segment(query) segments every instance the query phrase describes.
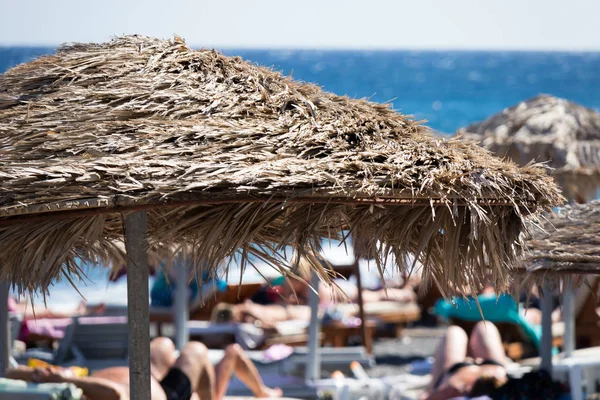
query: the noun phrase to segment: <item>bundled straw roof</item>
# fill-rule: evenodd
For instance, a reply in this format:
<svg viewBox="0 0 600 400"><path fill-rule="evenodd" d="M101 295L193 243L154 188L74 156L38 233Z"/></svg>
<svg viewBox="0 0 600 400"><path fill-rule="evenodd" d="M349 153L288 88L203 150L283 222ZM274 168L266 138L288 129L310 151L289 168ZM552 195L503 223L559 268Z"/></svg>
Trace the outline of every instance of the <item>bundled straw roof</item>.
<svg viewBox="0 0 600 400"><path fill-rule="evenodd" d="M546 162L555 169L553 173L567 198L583 201L595 198L595 191L600 173L600 114L595 111L566 100L546 95L540 95L507 109L482 121L461 129L457 132L467 139L472 139L480 142L482 146L490 150L500 157L506 157L521 165L526 165L533 160L537 162Z"/></svg>
<svg viewBox="0 0 600 400"><path fill-rule="evenodd" d="M547 219L540 226L530 230L530 235L527 239L527 246L529 250L525 259L525 265L528 272L556 273L560 274L577 273L591 273L600 274L600 201L592 201L592 202L560 208L557 213Z"/></svg>
<svg viewBox="0 0 600 400"><path fill-rule="evenodd" d="M432 276L442 287L475 287L483 276L484 258L497 274L499 288L507 281L505 266L521 252L519 237L526 215L561 202L559 191L539 166L521 167L495 159L485 150L456 140L446 141L433 137L423 126L385 106L326 93L313 85L300 83L271 70L209 50L193 51L178 37L171 41L129 35L101 44L74 44L60 48L57 53L17 66L0 77L0 221L1 275L22 289L47 288L52 279L77 271L76 260L110 259L123 235L120 214L143 208L148 210L150 248L191 248L197 266L211 269L236 250L268 258L272 250L291 245L302 254L318 247L322 237L350 229L364 243L362 252L394 253L399 261L412 252L426 265L426 277ZM374 249L378 240L387 247Z"/></svg>

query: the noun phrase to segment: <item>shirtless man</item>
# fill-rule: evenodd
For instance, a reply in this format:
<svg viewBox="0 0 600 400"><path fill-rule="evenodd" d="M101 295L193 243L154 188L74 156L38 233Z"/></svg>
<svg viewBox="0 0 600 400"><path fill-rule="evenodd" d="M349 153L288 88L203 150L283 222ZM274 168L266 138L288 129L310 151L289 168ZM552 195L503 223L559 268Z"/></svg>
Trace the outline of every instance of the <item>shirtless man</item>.
<svg viewBox="0 0 600 400"><path fill-rule="evenodd" d="M505 354L498 329L491 323L484 320L476 324L469 339L463 329L457 326L450 326L446 336L441 342L435 354L435 361L432 368L432 378L430 386L420 399L425 400L440 400L463 396L475 397L487 394L507 381L506 366L508 359Z"/></svg>
<svg viewBox="0 0 600 400"><path fill-rule="evenodd" d="M151 343L151 400L220 400L224 398L233 372L251 390L255 397L266 398L282 397L281 389L271 389L265 385L252 362L238 345L231 345L226 348L224 357L215 367L209 362L206 346L198 342L190 342L182 350L179 357L175 357L175 347L172 341L166 338L156 338ZM88 400L129 400L129 369L125 367L114 367L98 371L87 377L80 378L66 375L68 370L58 371L47 368L35 368L20 367L7 370L7 378L38 382L62 382L71 383L80 388Z"/></svg>

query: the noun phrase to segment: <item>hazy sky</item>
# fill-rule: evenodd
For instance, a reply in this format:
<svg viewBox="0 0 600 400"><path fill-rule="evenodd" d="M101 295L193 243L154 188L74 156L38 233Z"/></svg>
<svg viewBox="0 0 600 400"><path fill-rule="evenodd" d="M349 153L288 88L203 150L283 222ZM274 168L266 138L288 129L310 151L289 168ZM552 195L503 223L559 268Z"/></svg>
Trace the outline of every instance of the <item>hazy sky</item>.
<svg viewBox="0 0 600 400"><path fill-rule="evenodd" d="M177 33L194 46L225 48L386 48L593 50L600 50L600 0L594 0L361 0L211 0L182 1L166 0L0 0L0 45L33 44L53 45L69 41L103 41L120 34L137 33L167 38Z"/></svg>

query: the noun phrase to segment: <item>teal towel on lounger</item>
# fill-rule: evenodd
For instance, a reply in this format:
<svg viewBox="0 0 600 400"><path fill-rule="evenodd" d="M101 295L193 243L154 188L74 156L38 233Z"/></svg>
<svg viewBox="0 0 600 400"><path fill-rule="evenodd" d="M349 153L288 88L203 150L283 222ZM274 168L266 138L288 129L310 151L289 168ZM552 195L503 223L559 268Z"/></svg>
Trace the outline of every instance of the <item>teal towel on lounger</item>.
<svg viewBox="0 0 600 400"><path fill-rule="evenodd" d="M482 311L484 319L491 322L506 323L512 323L518 325L539 351L541 340L541 326L532 324L527 321L523 314L522 307L516 303L512 296L506 294L502 294L497 298L495 294L478 296L481 312L477 306L475 299L473 297L463 298L453 298L454 304L442 299L435 304L434 310L435 314L447 320L451 318L472 321L478 321L482 320Z"/></svg>

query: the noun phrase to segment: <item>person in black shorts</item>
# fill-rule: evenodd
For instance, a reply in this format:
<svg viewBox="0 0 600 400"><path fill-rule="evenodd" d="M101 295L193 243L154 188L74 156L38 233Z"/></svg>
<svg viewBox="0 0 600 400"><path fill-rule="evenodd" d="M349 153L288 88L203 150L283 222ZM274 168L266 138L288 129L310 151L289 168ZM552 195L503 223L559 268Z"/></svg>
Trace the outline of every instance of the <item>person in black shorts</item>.
<svg viewBox="0 0 600 400"><path fill-rule="evenodd" d="M255 366L238 344L227 346L223 359L215 367L210 363L206 347L198 342L189 342L176 357L175 347L172 341L166 338L156 338L151 343L151 400L223 400L233 373L251 390L255 397L266 398L282 397L281 389L271 389L264 384ZM80 388L88 400L129 400L129 371L127 367L114 367L100 370L87 377L79 377L69 376L69 369L31 368L21 366L14 369L8 369L5 377L35 382L62 382L71 383Z"/></svg>
<svg viewBox="0 0 600 400"><path fill-rule="evenodd" d="M497 327L488 321L481 321L474 326L470 339L462 328L453 325L449 327L447 333L436 350L434 362L431 373L432 377L431 384L420 399L427 400L448 399L454 397L464 396L475 397L488 394L504 384L507 380L506 367L508 360L505 354Z"/></svg>

